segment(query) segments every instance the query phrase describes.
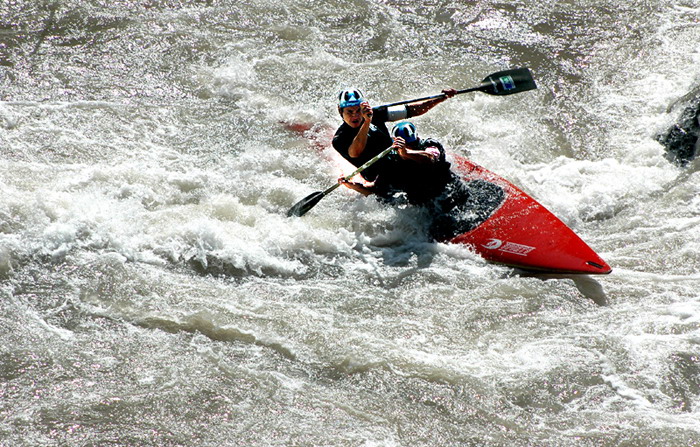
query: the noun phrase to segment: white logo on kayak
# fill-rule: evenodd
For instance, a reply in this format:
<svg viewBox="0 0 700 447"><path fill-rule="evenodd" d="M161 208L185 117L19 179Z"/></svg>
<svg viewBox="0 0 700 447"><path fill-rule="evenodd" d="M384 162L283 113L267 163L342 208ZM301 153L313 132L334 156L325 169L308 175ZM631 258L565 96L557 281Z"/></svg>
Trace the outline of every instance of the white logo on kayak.
<svg viewBox="0 0 700 447"><path fill-rule="evenodd" d="M504 252L518 255L522 256L526 256L537 247L533 247L524 245L511 242L505 242L498 239L490 239L486 244L482 245L485 248L491 250L497 250Z"/></svg>
<svg viewBox="0 0 700 447"><path fill-rule="evenodd" d="M483 245L482 246L487 249L493 250L499 248L503 243L501 240L497 239L490 239L488 243Z"/></svg>

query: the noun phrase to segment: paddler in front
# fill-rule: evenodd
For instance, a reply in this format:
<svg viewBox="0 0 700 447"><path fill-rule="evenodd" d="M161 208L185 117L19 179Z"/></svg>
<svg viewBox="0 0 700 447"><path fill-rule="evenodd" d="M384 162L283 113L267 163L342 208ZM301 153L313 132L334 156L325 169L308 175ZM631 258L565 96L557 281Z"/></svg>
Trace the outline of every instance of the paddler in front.
<svg viewBox="0 0 700 447"><path fill-rule="evenodd" d="M396 179L401 170L399 160L406 160L406 151L399 152L401 142L397 143L392 137L385 123L422 115L458 92L451 88L443 90L444 96L399 106L372 108L359 89L351 88L340 92L338 96L338 110L344 122L337 130L332 143L334 148L347 160L355 166L359 167L390 146L395 145L398 155L385 157L363 171L361 175L369 184L365 185L339 180L346 186L364 194L374 193L385 199L390 199L397 192L401 191L401 186L396 184Z"/></svg>

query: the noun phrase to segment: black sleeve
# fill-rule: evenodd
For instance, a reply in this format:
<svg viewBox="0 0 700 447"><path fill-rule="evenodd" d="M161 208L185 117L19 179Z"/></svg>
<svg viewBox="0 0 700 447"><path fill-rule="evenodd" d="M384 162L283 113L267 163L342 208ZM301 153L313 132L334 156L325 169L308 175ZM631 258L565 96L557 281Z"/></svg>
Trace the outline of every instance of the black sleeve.
<svg viewBox="0 0 700 447"><path fill-rule="evenodd" d="M381 123L386 123L388 120L388 112L386 107L382 106L378 107L373 108L373 114L372 123L376 124Z"/></svg>
<svg viewBox="0 0 700 447"><path fill-rule="evenodd" d="M345 128L345 126L341 126L336 132L333 138L332 143L333 147L340 153L344 156L346 155L351 144L356 134L357 133L352 132L350 128Z"/></svg>

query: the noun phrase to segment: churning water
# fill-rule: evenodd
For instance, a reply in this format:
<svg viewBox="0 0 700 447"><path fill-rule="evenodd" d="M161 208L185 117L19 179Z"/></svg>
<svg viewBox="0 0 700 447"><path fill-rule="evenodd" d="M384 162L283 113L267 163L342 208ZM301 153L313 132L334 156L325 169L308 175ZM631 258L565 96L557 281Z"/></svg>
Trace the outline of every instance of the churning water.
<svg viewBox="0 0 700 447"><path fill-rule="evenodd" d="M700 2L696 0L463 1L361 0L2 0L0 14L0 446L696 446L700 444L700 179L698 161L680 167L669 162L655 136L669 128L700 81ZM451 152L466 155L529 192L576 231L615 269L610 276L578 279L530 277L485 262L465 247L431 243L424 234L426 220L419 209L388 207L344 189L332 193L303 218L286 218L286 210L306 195L332 185L340 170L329 149L329 137L340 122L334 107L335 92L347 85L360 87L375 105L476 85L492 71L530 66L540 89L511 96L461 95L415 120L422 135L439 138Z"/></svg>

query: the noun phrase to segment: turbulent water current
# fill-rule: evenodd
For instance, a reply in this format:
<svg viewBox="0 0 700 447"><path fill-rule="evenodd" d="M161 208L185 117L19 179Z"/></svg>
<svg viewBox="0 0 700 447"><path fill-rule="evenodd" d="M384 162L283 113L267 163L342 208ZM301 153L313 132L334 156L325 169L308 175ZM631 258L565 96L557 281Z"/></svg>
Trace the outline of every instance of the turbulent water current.
<svg viewBox="0 0 700 447"><path fill-rule="evenodd" d="M0 5L0 446L700 446L700 160L681 166L670 162L655 136L671 127L700 84L700 0L453 1L449 0L1 0ZM300 218L286 218L286 211L306 195L333 185L342 169L330 148L330 137L339 123L335 94L346 85L360 88L374 105L476 86L491 72L529 66L540 88L504 97L476 93L459 95L415 120L421 134L439 139L451 154L462 154L513 182L557 215L613 267L611 275L584 277L533 276L484 261L466 246L430 242L422 208L386 205L341 187Z"/></svg>

